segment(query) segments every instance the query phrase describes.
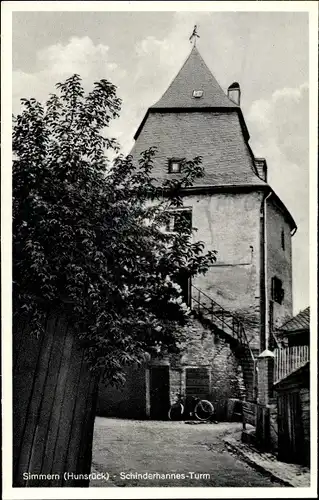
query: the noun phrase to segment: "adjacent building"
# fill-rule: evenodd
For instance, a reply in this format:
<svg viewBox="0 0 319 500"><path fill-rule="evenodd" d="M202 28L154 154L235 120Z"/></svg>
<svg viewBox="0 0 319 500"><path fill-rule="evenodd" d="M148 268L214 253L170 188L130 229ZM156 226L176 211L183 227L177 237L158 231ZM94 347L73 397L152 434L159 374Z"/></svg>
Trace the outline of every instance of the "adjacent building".
<svg viewBox="0 0 319 500"><path fill-rule="evenodd" d="M276 332L277 339L286 347L301 346L309 346L310 336L310 307L308 307L298 313L298 314L291 318L279 327Z"/></svg>
<svg viewBox="0 0 319 500"><path fill-rule="evenodd" d="M277 339L281 347L275 350L274 369L274 382L273 391L276 398L278 434L277 446L279 459L289 462L294 462L309 466L310 462L310 307L307 307L282 325L276 332Z"/></svg>

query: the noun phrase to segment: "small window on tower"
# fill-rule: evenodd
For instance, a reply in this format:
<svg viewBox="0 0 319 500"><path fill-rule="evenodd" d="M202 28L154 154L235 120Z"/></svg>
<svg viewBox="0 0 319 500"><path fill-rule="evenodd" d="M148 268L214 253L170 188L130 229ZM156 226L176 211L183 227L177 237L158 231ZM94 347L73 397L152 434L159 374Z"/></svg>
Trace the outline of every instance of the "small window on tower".
<svg viewBox="0 0 319 500"><path fill-rule="evenodd" d="M271 299L280 304L282 304L284 298L284 294L283 285L281 280L275 276L272 279Z"/></svg>
<svg viewBox="0 0 319 500"><path fill-rule="evenodd" d="M201 90L193 90L193 97L198 98L202 97L203 95L203 91Z"/></svg>
<svg viewBox="0 0 319 500"><path fill-rule="evenodd" d="M169 162L169 173L180 173L181 171L181 160L175 159L171 159Z"/></svg>
<svg viewBox="0 0 319 500"><path fill-rule="evenodd" d="M192 230L192 210L188 208L184 208L179 210L173 210L169 211L169 216L167 220L165 230L168 232L180 233L181 234L190 233Z"/></svg>
<svg viewBox="0 0 319 500"><path fill-rule="evenodd" d="M192 229L192 214L191 210L187 209L185 210L177 211L174 216L174 232L185 233L189 233Z"/></svg>
<svg viewBox="0 0 319 500"><path fill-rule="evenodd" d="M285 236L284 229L282 229L281 234L281 246L284 251L285 249Z"/></svg>

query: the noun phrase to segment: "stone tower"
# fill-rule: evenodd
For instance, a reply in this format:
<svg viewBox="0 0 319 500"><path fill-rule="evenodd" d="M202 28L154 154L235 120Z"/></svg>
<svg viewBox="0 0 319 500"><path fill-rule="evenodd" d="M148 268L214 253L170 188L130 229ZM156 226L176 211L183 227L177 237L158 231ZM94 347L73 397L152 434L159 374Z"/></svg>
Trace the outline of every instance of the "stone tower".
<svg viewBox="0 0 319 500"><path fill-rule="evenodd" d="M249 144L249 133L240 106L241 89L237 81L230 86L226 95L208 68L196 47L193 47L190 54L177 75L159 101L148 109L136 133L132 156L136 157L150 146L157 146L153 175L159 179L179 176L179 160L201 156L206 175L184 192L184 205L192 214L192 222L197 231L193 237L203 241L208 250L217 250L217 260L206 276L197 278L193 284L230 312L236 313L242 318L250 335L251 347L261 351L270 346L272 328L292 315L292 286L291 237L296 229L295 222L285 206L267 183L267 165L265 159L255 158ZM192 297L196 301L196 290L193 286Z"/></svg>
<svg viewBox="0 0 319 500"><path fill-rule="evenodd" d="M292 288L291 237L297 228L292 216L267 182L267 164L264 158L255 158L249 144L249 133L240 107L241 91L237 81L230 85L226 95L204 62L196 47L194 47L178 74L158 102L148 109L135 135L135 144L131 153L136 160L143 151L153 146L157 147L152 175L159 180L181 176L181 160L201 156L205 175L183 193L183 208L197 230L192 237L204 242L207 250L217 250L217 260L206 275L196 278L188 289L194 317L186 331L188 339L179 356L155 356L141 369L129 368L127 376L127 385L121 390L101 389L99 401L99 413L103 415L167 418L167 410L178 394L203 397L214 402L222 419L224 402L231 398L246 398L254 401L256 394L256 359L259 353L273 347L274 339L272 332L276 325L292 315Z"/></svg>

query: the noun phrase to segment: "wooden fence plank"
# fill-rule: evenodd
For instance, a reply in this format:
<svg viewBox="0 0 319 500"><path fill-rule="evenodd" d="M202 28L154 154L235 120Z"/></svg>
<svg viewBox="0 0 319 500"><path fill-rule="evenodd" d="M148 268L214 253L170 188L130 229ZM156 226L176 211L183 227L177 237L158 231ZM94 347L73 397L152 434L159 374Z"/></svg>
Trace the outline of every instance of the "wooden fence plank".
<svg viewBox="0 0 319 500"><path fill-rule="evenodd" d="M274 362L274 383L275 383L284 378L297 369L302 366L305 362L309 361L309 346L293 346L285 348L275 349L274 353L275 357Z"/></svg>
<svg viewBox="0 0 319 500"><path fill-rule="evenodd" d="M87 401L86 414L86 418L82 430L81 440L80 447L81 452L79 455L77 467L79 471L86 471L87 465L91 463L92 455L93 436L94 428L94 423L96 412L97 399L98 391L98 381L96 377L92 375L90 383L89 397Z"/></svg>
<svg viewBox="0 0 319 500"><path fill-rule="evenodd" d="M55 480L51 481L51 486L62 486L64 469L67 453L66 443L68 442L71 430L76 399L75 397L79 383L81 383L80 377L83 360L83 352L79 348L78 343L74 341L73 346L71 359L73 363L69 363L69 369L65 384L65 391L63 401L61 407L61 413L54 455L52 470L53 474L60 474L60 480ZM73 335L72 334L69 330L69 335Z"/></svg>
<svg viewBox="0 0 319 500"><path fill-rule="evenodd" d="M53 341L53 336L44 334L36 368L36 376L34 377L34 381L26 414L26 420L16 471L16 485L22 486L26 483L23 478L23 472L29 471L29 464L35 431L37 426L39 409L41 403L49 359ZM51 331L54 327L56 319L52 314L48 319L47 326L47 330ZM30 352L26 352L24 356L26 362Z"/></svg>
<svg viewBox="0 0 319 500"><path fill-rule="evenodd" d="M24 324L25 328L15 334L16 339L20 337L20 341L21 351L16 350L15 355L16 359L13 359L13 377L12 381L13 385L13 475L15 479L20 454L20 450L28 413L28 409L33 388L40 349L42 344L43 338L37 338ZM17 322L14 327L18 328ZM23 355L18 354L23 353Z"/></svg>
<svg viewBox="0 0 319 500"><path fill-rule="evenodd" d="M77 467L79 456L84 453L85 445L83 451L81 448L82 431L86 433L86 439L88 439L86 423L88 417L86 413L88 410L88 402L90 398L91 382L91 377L85 362L82 362L80 377L80 382L77 389L76 396L76 401L72 423L67 453L65 471L74 472L82 469ZM76 480L74 481L72 479L63 481L63 486L83 486L83 482Z"/></svg>
<svg viewBox="0 0 319 500"><path fill-rule="evenodd" d="M41 472L43 474L50 474L53 472L54 460L54 455L60 422L61 415L69 368L73 353L72 349L74 342L74 337L67 329L62 361L61 364L56 389L54 396L54 400L50 417L49 428L47 436L45 452ZM44 481L42 486L51 486L51 482Z"/></svg>
<svg viewBox="0 0 319 500"><path fill-rule="evenodd" d="M40 474L44 457L46 441L48 436L50 417L52 410L58 377L62 361L67 329L66 321L61 314L59 314L55 329L52 333L54 338L48 369L45 386L43 392L43 397L41 407L39 411L39 424L37 427L36 434L33 442L33 446L29 469L34 474ZM42 481L37 479L28 481L28 486L42 486Z"/></svg>

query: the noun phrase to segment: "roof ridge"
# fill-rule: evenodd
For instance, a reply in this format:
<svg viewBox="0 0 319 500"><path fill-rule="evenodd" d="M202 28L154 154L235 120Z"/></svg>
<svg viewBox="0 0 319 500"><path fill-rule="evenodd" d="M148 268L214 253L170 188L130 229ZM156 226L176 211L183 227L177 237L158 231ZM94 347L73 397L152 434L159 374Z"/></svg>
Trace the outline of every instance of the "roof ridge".
<svg viewBox="0 0 319 500"><path fill-rule="evenodd" d="M218 86L228 100L237 107L240 107L232 101L228 96L219 83L208 66L205 60L200 53L196 46L193 47L198 54L205 66L211 75L215 80ZM191 53L188 55L190 56L192 52L191 50Z"/></svg>
<svg viewBox="0 0 319 500"><path fill-rule="evenodd" d="M190 58L193 51L196 47L194 46L184 61L184 62L180 68L175 74L175 75L171 80L168 86L162 95L155 104L154 104L150 107L153 108L165 95L168 91L172 84L175 80L186 64L189 58Z"/></svg>
<svg viewBox="0 0 319 500"><path fill-rule="evenodd" d="M240 107L229 98L215 77L196 47L193 47L183 64L165 91L157 102L151 106L151 110L162 107L169 109L175 107L189 109L201 108L205 107L212 108L221 108L240 109ZM193 91L197 89L203 90L201 96L194 96Z"/></svg>

